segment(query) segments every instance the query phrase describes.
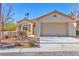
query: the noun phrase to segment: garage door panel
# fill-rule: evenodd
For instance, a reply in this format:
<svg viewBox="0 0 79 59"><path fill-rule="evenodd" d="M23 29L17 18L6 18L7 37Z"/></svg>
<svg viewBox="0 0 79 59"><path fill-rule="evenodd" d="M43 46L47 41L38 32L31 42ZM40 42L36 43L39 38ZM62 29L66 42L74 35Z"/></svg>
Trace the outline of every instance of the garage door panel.
<svg viewBox="0 0 79 59"><path fill-rule="evenodd" d="M68 25L67 27L67 23L42 23L41 26L41 35L44 36L67 36L68 30L67 32Z"/></svg>

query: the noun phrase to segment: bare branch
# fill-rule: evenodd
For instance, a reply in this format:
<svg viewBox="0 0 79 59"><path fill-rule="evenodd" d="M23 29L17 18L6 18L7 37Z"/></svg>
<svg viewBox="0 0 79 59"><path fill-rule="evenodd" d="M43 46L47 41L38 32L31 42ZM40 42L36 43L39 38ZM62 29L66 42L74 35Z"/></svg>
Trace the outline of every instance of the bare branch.
<svg viewBox="0 0 79 59"><path fill-rule="evenodd" d="M3 4L2 10L2 14L4 18L4 24L9 23L9 20L10 22L13 18L13 13L12 4L7 4L4 6Z"/></svg>

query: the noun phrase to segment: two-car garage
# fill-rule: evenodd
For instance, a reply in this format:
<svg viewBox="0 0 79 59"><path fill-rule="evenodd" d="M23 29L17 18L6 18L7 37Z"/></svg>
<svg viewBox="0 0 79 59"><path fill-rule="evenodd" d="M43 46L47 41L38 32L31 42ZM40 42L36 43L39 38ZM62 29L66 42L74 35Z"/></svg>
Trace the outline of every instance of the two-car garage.
<svg viewBox="0 0 79 59"><path fill-rule="evenodd" d="M42 23L41 26L41 36L68 36L68 23Z"/></svg>
<svg viewBox="0 0 79 59"><path fill-rule="evenodd" d="M73 18L66 15L58 11L54 11L54 12L49 13L45 15L38 18L37 19L36 21L35 19L36 24L35 31L34 32L36 37L39 37L44 36L42 37L46 36L48 37L53 36L51 37L56 36L76 36L76 27L74 23L76 21L73 21Z"/></svg>

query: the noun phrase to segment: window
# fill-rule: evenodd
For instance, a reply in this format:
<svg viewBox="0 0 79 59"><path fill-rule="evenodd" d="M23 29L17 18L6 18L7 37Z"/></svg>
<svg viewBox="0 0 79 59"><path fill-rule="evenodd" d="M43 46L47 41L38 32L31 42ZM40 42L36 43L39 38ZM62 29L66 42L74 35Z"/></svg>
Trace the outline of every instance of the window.
<svg viewBox="0 0 79 59"><path fill-rule="evenodd" d="M53 17L57 17L57 15L53 15Z"/></svg>
<svg viewBox="0 0 79 59"><path fill-rule="evenodd" d="M23 26L23 30L27 30L27 26Z"/></svg>

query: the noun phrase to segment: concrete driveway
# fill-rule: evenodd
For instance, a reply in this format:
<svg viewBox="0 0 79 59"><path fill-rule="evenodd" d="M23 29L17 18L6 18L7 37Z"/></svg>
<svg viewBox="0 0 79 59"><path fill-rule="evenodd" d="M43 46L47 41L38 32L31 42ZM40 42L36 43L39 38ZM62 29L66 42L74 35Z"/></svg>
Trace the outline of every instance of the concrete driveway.
<svg viewBox="0 0 79 59"><path fill-rule="evenodd" d="M79 48L79 39L78 38L70 37L40 37L40 47L43 48L51 48L49 47L54 48L61 48L68 49L69 47L69 49L73 48L77 49L75 48Z"/></svg>
<svg viewBox="0 0 79 59"><path fill-rule="evenodd" d="M69 43L76 43L77 42L78 44L79 40L78 38L70 37L40 37L40 40L43 41L48 41L55 42L59 42L64 43L62 42Z"/></svg>
<svg viewBox="0 0 79 59"><path fill-rule="evenodd" d="M77 35L78 40L79 39L79 35Z"/></svg>

